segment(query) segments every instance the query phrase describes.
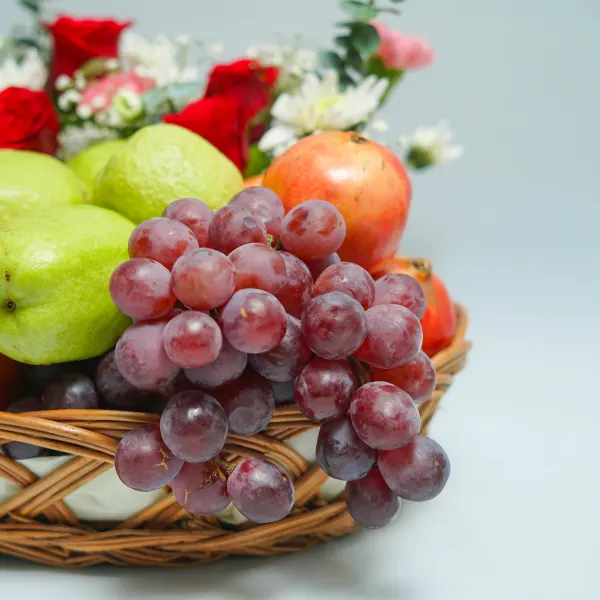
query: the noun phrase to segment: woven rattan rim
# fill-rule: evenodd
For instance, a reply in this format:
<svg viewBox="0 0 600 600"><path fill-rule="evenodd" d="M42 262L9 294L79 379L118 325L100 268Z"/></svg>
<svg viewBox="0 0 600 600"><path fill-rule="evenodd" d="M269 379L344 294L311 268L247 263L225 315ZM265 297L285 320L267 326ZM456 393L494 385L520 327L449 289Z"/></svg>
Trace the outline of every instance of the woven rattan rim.
<svg viewBox="0 0 600 600"><path fill-rule="evenodd" d="M280 464L294 480L296 491L295 507L290 516L279 522L262 525L248 523L234 528L221 524L215 517L195 518L178 505L170 491L162 499L123 522L102 528L79 522L62 500L74 490L111 468L118 441L128 430L159 419L156 415L120 411L84 410L43 411L20 414L0 413L0 444L10 440L22 441L73 454L75 458L44 477L38 478L24 466L0 454L0 476L23 487L17 495L0 505L0 554L10 555L53 566L74 568L103 564L175 567L213 562L229 555L272 555L303 550L319 542L351 533L356 527L341 499L326 504L318 493L327 476L317 465L308 465L304 458L283 442L316 426L292 406L278 408L264 433L250 437L229 435L225 451L229 461L244 456L264 456ZM449 388L455 374L462 370L471 344L465 340L467 312L457 304L457 330L452 344L432 358L437 371L437 386L431 398L420 406L423 432L425 431L443 396Z"/></svg>

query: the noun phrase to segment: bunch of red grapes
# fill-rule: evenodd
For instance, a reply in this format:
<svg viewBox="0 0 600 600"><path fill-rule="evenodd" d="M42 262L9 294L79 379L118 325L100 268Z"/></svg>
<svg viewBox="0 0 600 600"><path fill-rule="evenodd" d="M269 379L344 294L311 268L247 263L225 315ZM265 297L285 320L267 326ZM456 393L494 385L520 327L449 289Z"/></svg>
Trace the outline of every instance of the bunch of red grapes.
<svg viewBox="0 0 600 600"><path fill-rule="evenodd" d="M144 222L134 230L129 243L130 259L114 270L109 287L114 303L135 321L116 345L112 366L120 372L122 385L149 392L173 388L158 424L133 430L122 438L114 460L120 480L133 489L150 492L171 483L177 501L190 512L199 516L220 513L231 501L246 518L259 523L275 522L289 514L294 504L294 483L281 467L260 458L246 458L231 466L220 457L228 434L252 436L268 426L277 403L295 401L301 413L321 424L316 451L319 464L330 477L347 481L345 494L350 513L359 524L373 528L387 525L398 511L400 497L414 502L432 499L443 489L450 472L448 457L438 443L420 434L420 416L416 405L428 399L435 387L435 368L421 350L422 332L419 320L425 309L425 297L419 282L405 274L390 274L375 282L366 270L356 264L341 261L336 253L344 240L346 228L342 214L330 203L314 199L298 205L286 215L280 199L269 189L254 186L243 191L214 213L198 199L183 198L172 203L161 217Z"/></svg>

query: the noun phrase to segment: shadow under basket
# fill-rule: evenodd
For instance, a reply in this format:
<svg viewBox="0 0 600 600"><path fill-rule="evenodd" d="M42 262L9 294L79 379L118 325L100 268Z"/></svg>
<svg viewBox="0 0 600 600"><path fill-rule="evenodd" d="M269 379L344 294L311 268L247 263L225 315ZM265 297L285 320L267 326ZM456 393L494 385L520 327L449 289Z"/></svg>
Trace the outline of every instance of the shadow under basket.
<svg viewBox="0 0 600 600"><path fill-rule="evenodd" d="M232 461L245 456L263 456L281 465L294 480L296 492L295 506L290 515L281 521L268 524L245 523L239 526L224 525L214 517L199 518L191 515L177 504L170 489L160 500L121 523L99 527L99 523L81 523L62 500L80 487L113 467L114 454L119 440L129 430L157 420L157 415L118 411L94 410L67 410L17 414L0 412L0 444L10 440L22 441L71 454L75 457L45 477L38 477L21 464L0 453L0 476L22 487L21 491L0 505L0 554L10 555L52 566L74 568L103 564L175 567L213 562L231 555L267 556L304 550L315 544L354 532L357 527L339 496L328 504L320 496L320 489L327 476L317 465L312 465L284 442L318 425L306 419L293 405L278 407L270 424L262 434L246 437L229 434L224 452L226 458ZM465 310L457 305L457 331L452 344L432 358L437 371L437 386L431 398L419 407L424 432L456 373L463 369L470 344L465 338L467 319Z"/></svg>

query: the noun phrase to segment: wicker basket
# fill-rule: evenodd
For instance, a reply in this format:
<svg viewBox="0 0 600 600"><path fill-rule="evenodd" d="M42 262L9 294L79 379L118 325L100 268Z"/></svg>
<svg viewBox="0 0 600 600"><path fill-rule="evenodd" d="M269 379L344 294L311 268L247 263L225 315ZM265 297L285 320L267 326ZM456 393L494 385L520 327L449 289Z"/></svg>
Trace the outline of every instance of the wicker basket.
<svg viewBox="0 0 600 600"><path fill-rule="evenodd" d="M158 419L156 415L117 411L93 410L48 411L22 414L0 413L0 443L15 440L69 453L76 457L47 476L38 478L24 466L0 454L0 477L8 479L24 488L17 495L0 505L0 554L12 555L48 565L72 568L103 564L173 567L212 562L230 555L272 555L303 550L319 542L351 533L356 527L341 498L326 504L318 493L327 476L317 465L309 466L305 459L283 442L318 425L309 421L292 405L277 409L271 422L263 434L247 437L229 435L225 449L228 460L243 456L265 456L283 466L295 481L296 495L295 508L289 516L280 522L262 525L249 523L236 527L224 525L214 517L195 518L178 505L170 491L162 499L123 522L102 528L79 522L62 500L73 491L111 468L118 441L128 430ZM467 319L464 309L457 305L458 327L452 344L433 358L437 371L437 386L432 398L420 406L423 431L427 427L442 397L453 381L453 376L463 368L470 345L465 339Z"/></svg>

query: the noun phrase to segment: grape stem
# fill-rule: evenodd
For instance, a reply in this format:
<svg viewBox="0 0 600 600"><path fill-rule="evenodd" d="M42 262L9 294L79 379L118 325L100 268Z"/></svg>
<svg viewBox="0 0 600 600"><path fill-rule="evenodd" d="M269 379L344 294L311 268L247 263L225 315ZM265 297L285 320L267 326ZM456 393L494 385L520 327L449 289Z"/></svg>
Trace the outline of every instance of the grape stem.
<svg viewBox="0 0 600 600"><path fill-rule="evenodd" d="M364 385L371 382L369 371L367 367L363 363L353 356L349 356L347 360L352 370L354 375L360 386Z"/></svg>
<svg viewBox="0 0 600 600"><path fill-rule="evenodd" d="M235 468L234 464L224 460L221 456L218 456L213 459L213 463L217 474L222 481L226 481L228 477Z"/></svg>

